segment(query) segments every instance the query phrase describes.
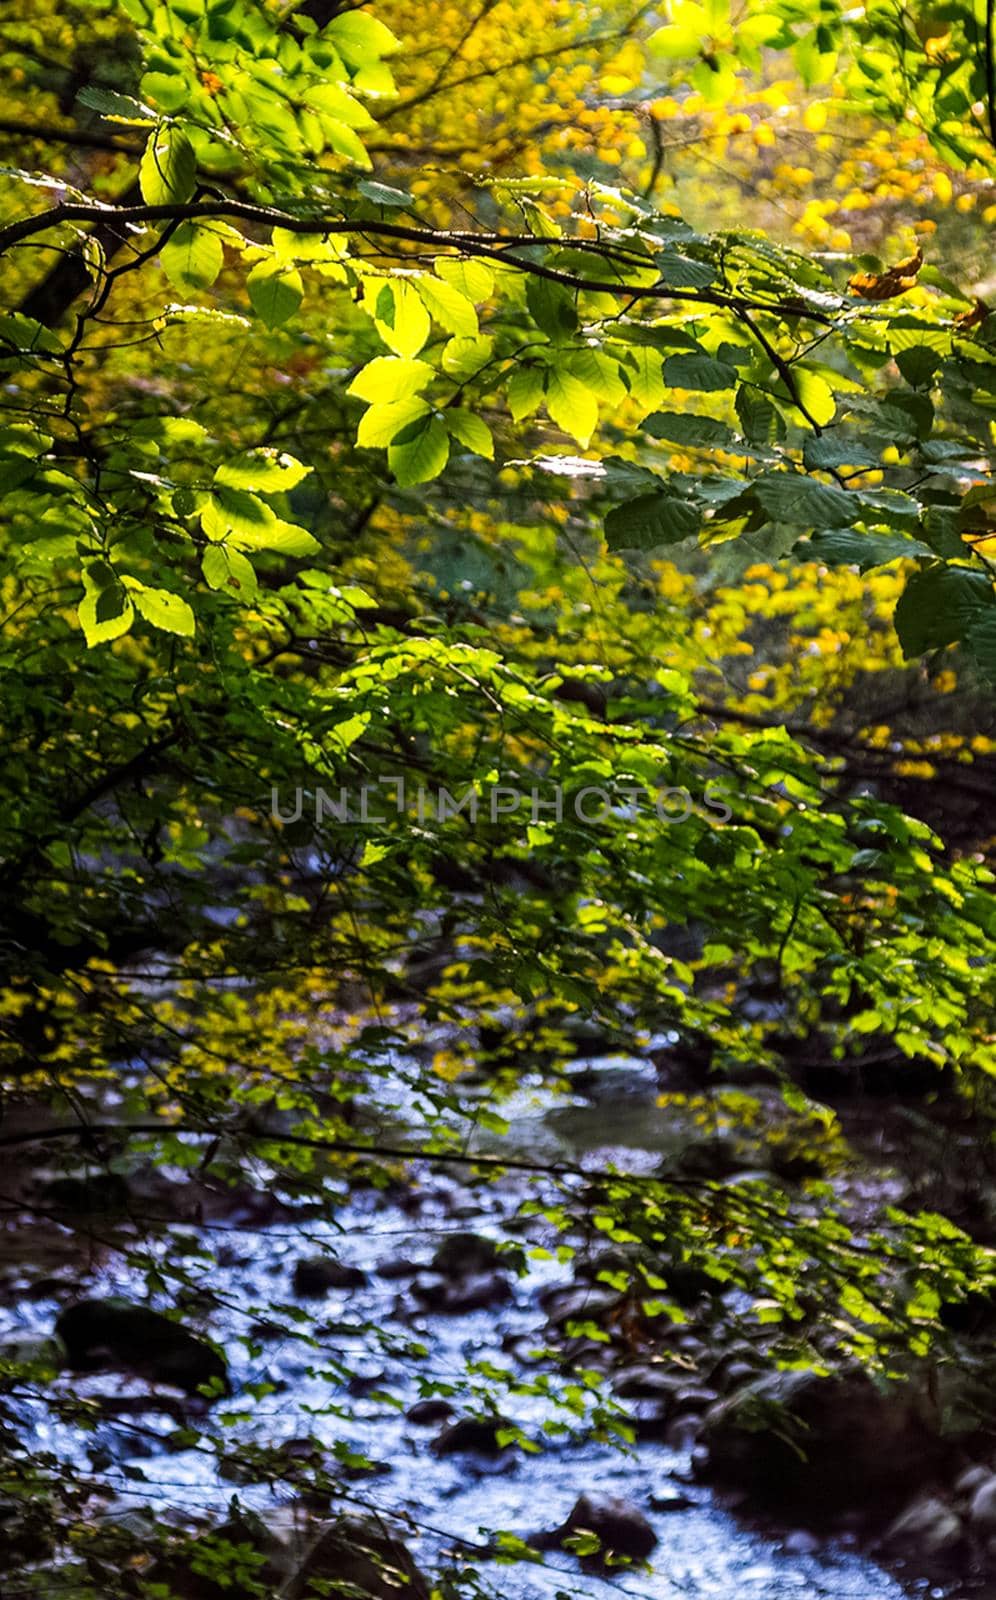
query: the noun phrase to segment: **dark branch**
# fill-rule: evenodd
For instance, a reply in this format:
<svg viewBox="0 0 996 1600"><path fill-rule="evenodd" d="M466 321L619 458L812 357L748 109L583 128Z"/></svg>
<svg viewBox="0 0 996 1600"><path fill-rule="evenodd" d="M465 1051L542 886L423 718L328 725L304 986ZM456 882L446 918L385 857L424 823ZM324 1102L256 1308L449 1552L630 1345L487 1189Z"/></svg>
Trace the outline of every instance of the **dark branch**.
<svg viewBox="0 0 996 1600"><path fill-rule="evenodd" d="M115 230L144 224L227 217L301 234L352 235L373 240L383 239L450 250L500 262L519 271L563 285L573 291L609 294L635 302L642 299L692 302L723 308L744 319L746 312L779 313L779 305L709 288L678 289L659 282L649 285L627 283L618 279L589 278L557 269L508 253L514 250L549 246L551 242L530 234L508 234L428 228L397 222L329 216L302 217L246 202L222 198L153 205L127 204L111 207L80 203L65 203L20 219L0 231L0 254L27 239L67 222L92 223ZM593 239L571 238L560 241L574 251L642 266L647 262ZM774 354L767 339L751 324L750 329L792 391L794 386L785 363ZM792 312L825 326L834 326L830 316L809 307ZM797 399L795 404L812 421Z"/></svg>

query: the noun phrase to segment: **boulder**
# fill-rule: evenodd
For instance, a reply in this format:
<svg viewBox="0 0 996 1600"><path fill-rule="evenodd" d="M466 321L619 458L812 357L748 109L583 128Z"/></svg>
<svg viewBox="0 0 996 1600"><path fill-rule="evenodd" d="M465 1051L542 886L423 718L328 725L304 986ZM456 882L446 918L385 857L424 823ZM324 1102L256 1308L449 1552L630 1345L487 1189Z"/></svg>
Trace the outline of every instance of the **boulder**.
<svg viewBox="0 0 996 1600"><path fill-rule="evenodd" d="M121 1370L132 1372L148 1381L176 1387L193 1396L201 1386L218 1382L222 1394L230 1393L226 1360L215 1348L162 1313L114 1299L81 1301L59 1314L54 1329L65 1350L68 1367L76 1371Z"/></svg>
<svg viewBox="0 0 996 1600"><path fill-rule="evenodd" d="M823 1378L812 1372L774 1372L749 1383L710 1409L703 1424L704 1455L699 1464L705 1475L744 1489L754 1498L776 1504L817 1506L831 1511L865 1503L873 1496L898 1501L940 1462L944 1451L921 1411L913 1386L898 1383L882 1390L860 1371Z"/></svg>
<svg viewBox="0 0 996 1600"><path fill-rule="evenodd" d="M316 1256L299 1260L295 1266L293 1276L293 1291L301 1298L316 1298L334 1290L348 1290L363 1287L367 1281L365 1273L358 1268L344 1264L332 1256Z"/></svg>
<svg viewBox="0 0 996 1600"><path fill-rule="evenodd" d="M536 1548L561 1548L573 1536L592 1534L599 1540L600 1549L582 1557L585 1564L600 1566L613 1559L645 1560L657 1544L657 1537L647 1519L638 1507L618 1496L584 1493L579 1497L563 1525L551 1533L537 1535L530 1541Z"/></svg>
<svg viewBox="0 0 996 1600"><path fill-rule="evenodd" d="M882 1540L883 1547L893 1555L937 1556L950 1553L960 1544L964 1531L961 1521L949 1505L936 1496L923 1496L914 1501L891 1523Z"/></svg>
<svg viewBox="0 0 996 1600"><path fill-rule="evenodd" d="M297 1570L280 1591L280 1600L301 1600L311 1594L362 1596L375 1600L430 1600L430 1586L418 1568L405 1544L395 1536L388 1524L373 1516L347 1515L324 1527L304 1555Z"/></svg>

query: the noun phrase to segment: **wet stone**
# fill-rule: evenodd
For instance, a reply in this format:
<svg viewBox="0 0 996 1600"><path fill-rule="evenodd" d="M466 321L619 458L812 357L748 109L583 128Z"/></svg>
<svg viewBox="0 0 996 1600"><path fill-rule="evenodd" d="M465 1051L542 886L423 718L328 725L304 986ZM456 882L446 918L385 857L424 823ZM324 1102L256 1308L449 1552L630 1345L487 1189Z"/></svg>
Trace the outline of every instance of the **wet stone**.
<svg viewBox="0 0 996 1600"><path fill-rule="evenodd" d="M316 1298L335 1290L349 1290L364 1287L367 1281L366 1276L360 1269L343 1263L331 1256L317 1256L297 1261L293 1274L293 1289L298 1296L306 1298Z"/></svg>

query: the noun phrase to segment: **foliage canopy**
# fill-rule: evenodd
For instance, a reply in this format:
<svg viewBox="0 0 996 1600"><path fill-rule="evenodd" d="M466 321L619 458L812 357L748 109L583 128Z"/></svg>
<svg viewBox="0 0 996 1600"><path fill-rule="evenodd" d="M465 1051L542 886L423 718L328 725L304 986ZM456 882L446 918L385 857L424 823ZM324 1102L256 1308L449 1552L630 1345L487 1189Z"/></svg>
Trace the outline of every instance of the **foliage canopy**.
<svg viewBox="0 0 996 1600"><path fill-rule="evenodd" d="M903 172L880 167L872 213L853 205L858 245L810 196L795 206L795 238L770 225L706 227L708 153L761 161L783 110L816 155L771 182L805 189L839 128L853 129L851 187L884 122L915 141L931 204L990 184L996 126L991 12L953 3L917 19L889 8L679 1L664 20L629 4L447 7L431 40L420 6L278 5L267 0L51 0L8 7L0 52L13 114L4 121L0 434L5 790L0 826L3 1077L101 1138L125 1135L161 1162L234 1182L256 1160L280 1183L329 1198L343 1182L400 1180L409 1154L462 1162L502 1131L501 1099L528 1069L556 1083L592 1027L629 1049L666 1039L705 1048L723 1076L767 1065L809 1140L824 1139L834 1120L782 1073L787 1043L816 1039L831 1060L887 1053L949 1073L980 1098L992 1068L992 878L980 849L959 852L847 769L827 725L859 680L960 674L982 701L996 679L996 603L991 562L996 352L987 308L919 234L898 248L886 214ZM898 1213L870 1240L857 1241L826 1189L653 1180L537 1164L535 1207L567 1235L587 1205L609 1237L672 1249L750 1292L759 1318L783 1325L785 1362L825 1363L829 1344L881 1367L932 1348L941 1302L992 1276L988 1255L950 1224ZM428 1038L436 1047L406 1087L398 1092L399 1063ZM950 758L960 774L971 761L971 729ZM667 129L695 123L687 159ZM464 1081L485 1062L488 1095Z"/></svg>

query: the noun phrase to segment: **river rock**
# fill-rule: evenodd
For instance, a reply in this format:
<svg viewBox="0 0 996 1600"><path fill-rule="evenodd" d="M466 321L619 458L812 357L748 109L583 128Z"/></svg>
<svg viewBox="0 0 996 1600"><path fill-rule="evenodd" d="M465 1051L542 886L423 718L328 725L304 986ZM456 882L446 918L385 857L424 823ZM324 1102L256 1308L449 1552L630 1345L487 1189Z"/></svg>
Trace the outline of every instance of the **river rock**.
<svg viewBox="0 0 996 1600"><path fill-rule="evenodd" d="M925 1421L911 1385L896 1384L884 1392L858 1371L825 1378L810 1372L778 1372L764 1375L711 1408L705 1418L702 1435L706 1451L697 1463L706 1475L742 1488L759 1500L789 1505L806 1503L836 1510L860 1503L875 1495L897 1495L921 1482L942 1457L941 1445ZM785 1435L795 1427L795 1441Z"/></svg>
<svg viewBox="0 0 996 1600"><path fill-rule="evenodd" d="M406 1419L419 1426L430 1426L447 1421L454 1413L454 1407L447 1400L440 1398L428 1398L414 1403L406 1412Z"/></svg>
<svg viewBox="0 0 996 1600"><path fill-rule="evenodd" d="M316 1256L298 1260L293 1271L293 1287L296 1294L303 1298L316 1298L334 1290L348 1290L363 1287L367 1281L365 1273L358 1268L344 1264L332 1256Z"/></svg>
<svg viewBox="0 0 996 1600"><path fill-rule="evenodd" d="M506 1303L512 1298L512 1290L508 1278L501 1271L484 1271L453 1279L437 1273L420 1273L412 1282L412 1293L426 1309L455 1315L464 1314Z"/></svg>
<svg viewBox="0 0 996 1600"><path fill-rule="evenodd" d="M497 1434L512 1425L505 1418L471 1418L467 1417L459 1419L448 1426L432 1441L432 1450L438 1455L444 1455L467 1452L491 1456L497 1456L512 1448L511 1444L500 1443Z"/></svg>
<svg viewBox="0 0 996 1600"><path fill-rule="evenodd" d="M914 1501L896 1518L887 1530L882 1541L884 1548L895 1554L909 1555L912 1551L929 1557L949 1553L960 1543L963 1533L962 1523L950 1506L937 1496L923 1496Z"/></svg>
<svg viewBox="0 0 996 1600"><path fill-rule="evenodd" d="M66 1352L67 1365L76 1371L127 1370L152 1382L176 1387L193 1396L201 1386L218 1380L223 1394L230 1392L225 1358L208 1343L161 1313L114 1299L81 1301L61 1312L54 1329Z"/></svg>
<svg viewBox="0 0 996 1600"><path fill-rule="evenodd" d="M677 1369L673 1364L640 1363L625 1369L612 1384L613 1389L618 1398L649 1399L670 1399L680 1394L689 1383L689 1375Z"/></svg>
<svg viewBox="0 0 996 1600"><path fill-rule="evenodd" d="M968 1519L973 1532L985 1540L996 1535L996 1474L991 1474L973 1492L968 1509Z"/></svg>
<svg viewBox="0 0 996 1600"><path fill-rule="evenodd" d="M600 1550L584 1560L600 1566L610 1557L623 1557L634 1560L645 1560L657 1544L657 1537L647 1519L638 1507L619 1496L584 1493L579 1497L564 1524L549 1534L541 1534L531 1541L540 1548L562 1547L569 1537L586 1533L595 1535L600 1540Z"/></svg>
<svg viewBox="0 0 996 1600"><path fill-rule="evenodd" d="M689 1140L679 1153L675 1164L682 1175L711 1180L722 1179L738 1173L751 1165L751 1152L745 1149L741 1141L730 1135L713 1135Z"/></svg>
<svg viewBox="0 0 996 1600"><path fill-rule="evenodd" d="M658 1513L674 1513L693 1508L700 1502L676 1486L668 1486L667 1488L651 1493L647 1500L651 1509Z"/></svg>
<svg viewBox="0 0 996 1600"><path fill-rule="evenodd" d="M414 1277L421 1269L417 1264L403 1257L397 1257L386 1259L378 1264L375 1270L378 1276L386 1280L397 1280Z"/></svg>
<svg viewBox="0 0 996 1600"><path fill-rule="evenodd" d="M807 1529L794 1529L786 1535L783 1541L783 1548L787 1554L798 1556L807 1556L816 1553L820 1547L820 1540Z"/></svg>
<svg viewBox="0 0 996 1600"><path fill-rule="evenodd" d="M540 1298L552 1327L563 1328L571 1322L593 1322L601 1324L621 1303L621 1297L618 1292L611 1289L580 1284L572 1286L563 1286Z"/></svg>
<svg viewBox="0 0 996 1600"><path fill-rule="evenodd" d="M373 1600L430 1600L430 1587L404 1543L392 1533L387 1523L373 1516L346 1515L323 1528L305 1554L297 1570L280 1592L280 1600L296 1600L315 1592L369 1597Z"/></svg>
<svg viewBox="0 0 996 1600"><path fill-rule="evenodd" d="M448 1278L457 1278L485 1272L500 1264L501 1254L494 1240L468 1231L450 1233L440 1244L431 1259L431 1270Z"/></svg>

